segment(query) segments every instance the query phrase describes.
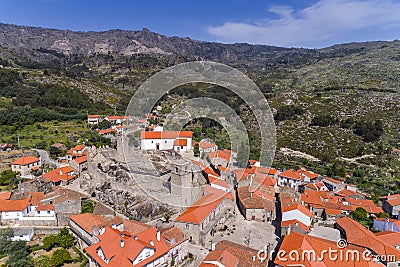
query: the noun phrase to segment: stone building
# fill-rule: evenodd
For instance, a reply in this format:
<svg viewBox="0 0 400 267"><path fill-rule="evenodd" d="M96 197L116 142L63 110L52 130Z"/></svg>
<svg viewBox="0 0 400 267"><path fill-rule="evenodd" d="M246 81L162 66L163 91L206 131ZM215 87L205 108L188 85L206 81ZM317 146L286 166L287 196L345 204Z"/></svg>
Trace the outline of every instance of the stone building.
<svg viewBox="0 0 400 267"><path fill-rule="evenodd" d="M175 225L185 232L189 237L189 242L202 246L206 245L214 234L220 227L222 228L227 219L230 217L234 208L233 197L231 193L216 189L211 193L206 193L190 207L180 214L175 221Z"/></svg>

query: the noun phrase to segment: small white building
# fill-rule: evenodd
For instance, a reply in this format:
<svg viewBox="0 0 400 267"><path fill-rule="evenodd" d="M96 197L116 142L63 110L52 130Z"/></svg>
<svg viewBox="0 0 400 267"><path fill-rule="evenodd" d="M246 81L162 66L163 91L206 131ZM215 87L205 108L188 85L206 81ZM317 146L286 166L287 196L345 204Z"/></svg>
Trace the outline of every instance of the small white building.
<svg viewBox="0 0 400 267"><path fill-rule="evenodd" d="M99 115L88 115L88 124L93 125L98 124L99 122Z"/></svg>
<svg viewBox="0 0 400 267"><path fill-rule="evenodd" d="M294 188L297 192L299 185L310 182L310 179L302 174L293 170L287 170L278 174L278 185L280 186L284 186Z"/></svg>
<svg viewBox="0 0 400 267"><path fill-rule="evenodd" d="M17 227L12 229L13 231L13 236L9 239L12 241L31 241L34 235L34 228Z"/></svg>
<svg viewBox="0 0 400 267"><path fill-rule="evenodd" d="M22 217L27 215L31 210L31 207L30 198L25 198L27 199L15 200L1 200L0 202L1 222L4 223L19 223L19 221Z"/></svg>
<svg viewBox="0 0 400 267"><path fill-rule="evenodd" d="M192 131L168 131L164 132L150 131L143 131L141 134L141 150L168 150L173 149L177 151L188 151L192 149Z"/></svg>
<svg viewBox="0 0 400 267"><path fill-rule="evenodd" d="M17 172L18 172L23 176L30 174L30 172L33 170L37 170L40 166L41 168L41 159L33 156L25 156L27 157L23 157L11 163L12 171Z"/></svg>
<svg viewBox="0 0 400 267"><path fill-rule="evenodd" d="M312 222L313 215L311 211L306 207L300 204L292 204L292 205L284 207L282 207L282 222L291 221L298 221L304 225L308 227L310 227Z"/></svg>

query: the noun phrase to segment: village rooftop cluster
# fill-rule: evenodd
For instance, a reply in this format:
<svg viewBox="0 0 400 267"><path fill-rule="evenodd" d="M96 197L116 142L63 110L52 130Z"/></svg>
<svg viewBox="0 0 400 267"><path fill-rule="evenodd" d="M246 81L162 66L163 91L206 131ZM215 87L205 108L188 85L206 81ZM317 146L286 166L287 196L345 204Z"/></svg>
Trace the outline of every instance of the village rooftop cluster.
<svg viewBox="0 0 400 267"><path fill-rule="evenodd" d="M165 131L161 125L150 125L147 120L124 116L108 116L88 115L88 124L95 125L105 118L113 125L108 129L98 131L104 135L112 134L114 143L122 142L121 132L133 129L122 125L128 121L135 124L140 131L140 140L136 148L140 153L173 156L179 164L163 167L169 169L167 182L168 194L180 194L179 186L200 186L201 192L194 192L189 189L182 194L182 199L188 207L182 208L160 223L163 218L145 222L126 217L113 207L99 201L94 194L89 194L82 189L83 181L95 178L90 168L101 168L95 148L80 143L69 149L62 144L55 144L68 152L53 162L46 162L37 155L26 155L11 162L11 169L25 179L16 190L0 192L1 226L11 226L14 232L13 240L33 240L37 229L66 226L76 238L76 246L89 256L89 266L223 266L334 266L400 266L400 194L384 196L378 205L354 185L346 183L344 178L325 177L305 168L284 170L263 166L256 160L250 160L247 168L238 168L236 152L216 145L208 140L195 142L191 131ZM349 261L321 257L321 251L330 249L353 250L376 256L371 262L362 258ZM284 260L275 253L282 250L288 255L313 250L322 261L308 258L288 258ZM373 220L373 226L368 229L351 215L363 213ZM95 202L95 209L90 213L82 213L82 203L87 201ZM121 147L118 143L114 148L102 148L119 154ZM339 249L337 240L344 240L347 245ZM194 146L198 146L200 155L194 155ZM263 253L272 255L264 258Z"/></svg>

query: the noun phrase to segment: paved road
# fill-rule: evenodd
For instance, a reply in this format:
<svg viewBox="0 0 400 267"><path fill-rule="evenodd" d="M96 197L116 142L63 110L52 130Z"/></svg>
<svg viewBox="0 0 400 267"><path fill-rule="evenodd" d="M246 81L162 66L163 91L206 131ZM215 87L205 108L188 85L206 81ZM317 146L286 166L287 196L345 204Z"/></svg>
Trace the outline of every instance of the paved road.
<svg viewBox="0 0 400 267"><path fill-rule="evenodd" d="M51 159L47 151L38 149L36 149L36 150L41 158L42 162L42 164L47 164L54 165L58 167L59 167L60 164L55 161L56 160Z"/></svg>

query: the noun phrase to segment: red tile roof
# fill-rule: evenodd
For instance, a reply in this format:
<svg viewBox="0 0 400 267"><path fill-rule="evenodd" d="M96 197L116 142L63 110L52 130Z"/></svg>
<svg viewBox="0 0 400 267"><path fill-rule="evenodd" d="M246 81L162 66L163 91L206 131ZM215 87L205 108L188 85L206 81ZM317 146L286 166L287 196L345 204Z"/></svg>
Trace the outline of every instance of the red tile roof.
<svg viewBox="0 0 400 267"><path fill-rule="evenodd" d="M79 164L81 164L87 162L87 156L81 156L83 157L79 157L73 160Z"/></svg>
<svg viewBox="0 0 400 267"><path fill-rule="evenodd" d="M393 206L397 206L400 205L400 194L396 194L394 195L390 195L386 197L384 198L386 198L386 202L393 207Z"/></svg>
<svg viewBox="0 0 400 267"><path fill-rule="evenodd" d="M185 139L178 138L180 139L175 139L173 145L176 146L187 146L187 139L183 138Z"/></svg>
<svg viewBox="0 0 400 267"><path fill-rule="evenodd" d="M95 214L86 213L82 214L75 214L70 216L70 220L71 220L84 230L91 235L93 234L92 229L96 226L106 222L107 218L101 215Z"/></svg>
<svg viewBox="0 0 400 267"><path fill-rule="evenodd" d="M298 203L283 207L282 208L282 213L290 211L297 210L301 212L311 218L313 218L314 217L311 211L306 207Z"/></svg>
<svg viewBox="0 0 400 267"><path fill-rule="evenodd" d="M397 260L400 260L400 251L395 248L391 245L380 239L370 231L363 226L359 223L355 221L348 217L342 217L335 222L340 228L344 230L346 237L348 243L363 247L363 248L367 248L372 250L379 255L391 255L395 256Z"/></svg>
<svg viewBox="0 0 400 267"><path fill-rule="evenodd" d="M266 194L261 191L262 189L252 192L251 193L250 186L245 186L243 187L239 187L237 190L238 199L246 209L262 209L270 211L273 211L275 207L274 204L274 196Z"/></svg>
<svg viewBox="0 0 400 267"><path fill-rule="evenodd" d="M193 131L166 131L162 132L146 131L142 131L141 134L141 138L144 139L175 139L179 137L184 138L192 138L193 133L191 132Z"/></svg>
<svg viewBox="0 0 400 267"><path fill-rule="evenodd" d="M234 267L238 266L239 260L239 259L226 250L214 250L209 252L207 256L204 258L203 263L209 264L212 263L219 263L219 265L220 266L229 267ZM199 266L203 266L205 265L201 265Z"/></svg>
<svg viewBox="0 0 400 267"><path fill-rule="evenodd" d="M298 220L297 219L293 219L293 220L282 221L281 223L281 227L289 227L295 225L299 227L305 231L309 232L310 231L310 227L304 224Z"/></svg>
<svg viewBox="0 0 400 267"><path fill-rule="evenodd" d="M222 190L211 186L212 185L206 185L204 188L204 193L219 194L223 194L225 198L229 199L233 201L234 199L232 192L228 191L228 192Z"/></svg>
<svg viewBox="0 0 400 267"><path fill-rule="evenodd" d="M304 180L304 176L301 174L291 169L280 173L278 176L294 180Z"/></svg>
<svg viewBox="0 0 400 267"><path fill-rule="evenodd" d="M133 220L123 220L123 228L125 232L129 232L132 236L136 235L150 228L151 228L151 226L141 222Z"/></svg>
<svg viewBox="0 0 400 267"><path fill-rule="evenodd" d="M203 196L190 207L177 217L176 221L191 223L195 224L199 224L215 209L219 206L225 197L226 193L221 190L218 190L222 192L218 194L216 193L206 194Z"/></svg>
<svg viewBox="0 0 400 267"><path fill-rule="evenodd" d="M206 149L216 147L216 144L215 144L208 142L204 141L200 141L199 144L199 148L204 149Z"/></svg>
<svg viewBox="0 0 400 267"><path fill-rule="evenodd" d="M285 236L280 248L280 257L276 257L274 263L280 266L302 266L311 267L315 266L328 267L353 267L382 266L378 263L374 263L371 259L364 259L362 256L365 249L349 244L346 248L342 249L338 248L337 242L328 240L313 236L302 234L292 231L290 234ZM338 251L338 256L342 251L342 255L349 255L353 251L358 251L360 257L360 261L354 260L350 257L346 258L346 257L339 258L329 257L327 251L334 251L332 250ZM300 255L297 259L296 255ZM313 256L315 252L315 259Z"/></svg>
<svg viewBox="0 0 400 267"><path fill-rule="evenodd" d="M0 200L6 200L10 199L11 195L11 192L0 192Z"/></svg>
<svg viewBox="0 0 400 267"><path fill-rule="evenodd" d="M99 118L99 115L88 115L89 120L91 118Z"/></svg>
<svg viewBox="0 0 400 267"><path fill-rule="evenodd" d="M38 211L54 211L54 205L52 204L47 204L45 205L40 205L35 209Z"/></svg>
<svg viewBox="0 0 400 267"><path fill-rule="evenodd" d="M103 135L108 134L115 132L116 132L116 129L112 129L110 128L108 129L98 130L98 133Z"/></svg>
<svg viewBox="0 0 400 267"><path fill-rule="evenodd" d="M188 240L188 237L178 228L174 226L172 226L170 227L161 229L160 232L161 232L161 236L166 240L169 247L172 248L177 246L187 240Z"/></svg>
<svg viewBox="0 0 400 267"><path fill-rule="evenodd" d="M340 215L342 214L341 210L337 209L326 208L325 211L326 214L329 215Z"/></svg>
<svg viewBox="0 0 400 267"><path fill-rule="evenodd" d="M44 192L30 192L29 194L31 198L31 200L30 200L32 205L35 206L39 206L44 197Z"/></svg>
<svg viewBox="0 0 400 267"><path fill-rule="evenodd" d="M209 264L205 262L215 262L217 261L224 266L252 267L262 267L266 266L266 262L259 262L257 255L258 251L240 244L235 243L227 240L222 240L217 243L214 250L209 253L212 255L206 257L202 263L198 266L204 267L215 266L215 264Z"/></svg>
<svg viewBox="0 0 400 267"><path fill-rule="evenodd" d="M62 181L69 181L75 178L75 176L70 174L74 171L68 166L66 166L64 167L58 168L42 175L44 178L54 183L56 183Z"/></svg>
<svg viewBox="0 0 400 267"><path fill-rule="evenodd" d="M40 161L40 159L36 157L32 156L25 156L27 157L23 157L11 163L13 165L26 165L34 163Z"/></svg>
<svg viewBox="0 0 400 267"><path fill-rule="evenodd" d="M399 232L383 231L385 232L381 232L375 233L376 237L380 240L394 247L399 246L400 246L400 232Z"/></svg>
<svg viewBox="0 0 400 267"><path fill-rule="evenodd" d="M303 168L296 171L300 174L302 174L310 178L310 180L313 180L319 177L321 175L316 173L315 173L306 169Z"/></svg>
<svg viewBox="0 0 400 267"><path fill-rule="evenodd" d="M221 150L218 150L216 151L211 152L208 154L208 158L212 159L216 158L220 158L225 159L225 160L230 161L231 157L231 154Z"/></svg>
<svg viewBox="0 0 400 267"><path fill-rule="evenodd" d="M325 177L324 180L335 184L342 184L345 182L342 181L327 177Z"/></svg>
<svg viewBox="0 0 400 267"><path fill-rule="evenodd" d="M162 237L159 242L156 238L157 230L154 226L134 236L131 235L127 232L120 232L119 230L106 226L104 234L97 236L100 240L99 242L90 246L85 249L92 258L101 266L119 267L122 266L144 266L149 263L150 263L169 252L169 247ZM132 265L132 263L140 254L145 247L154 251L153 255L146 258L146 257L136 265ZM109 262L107 263L99 257L97 252L100 248ZM125 244L122 248L121 241Z"/></svg>
<svg viewBox="0 0 400 267"><path fill-rule="evenodd" d="M334 193L336 194L336 195L344 197L356 197L363 198L364 196L357 192L347 189L343 189L341 190L340 190Z"/></svg>
<svg viewBox="0 0 400 267"><path fill-rule="evenodd" d="M27 207L31 205L30 200L30 198L25 198L27 199L15 200L1 200L0 203L0 212L1 212L22 211L26 209Z"/></svg>

